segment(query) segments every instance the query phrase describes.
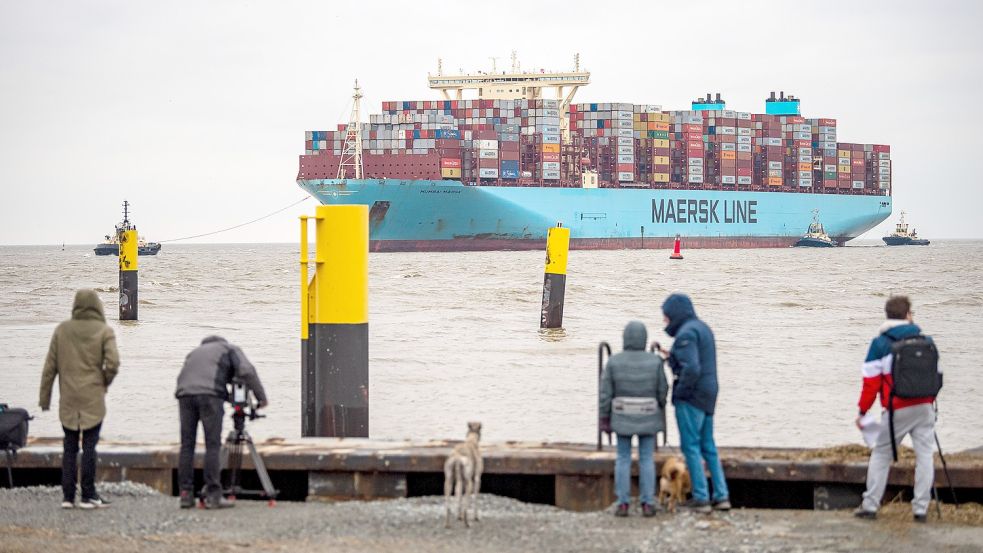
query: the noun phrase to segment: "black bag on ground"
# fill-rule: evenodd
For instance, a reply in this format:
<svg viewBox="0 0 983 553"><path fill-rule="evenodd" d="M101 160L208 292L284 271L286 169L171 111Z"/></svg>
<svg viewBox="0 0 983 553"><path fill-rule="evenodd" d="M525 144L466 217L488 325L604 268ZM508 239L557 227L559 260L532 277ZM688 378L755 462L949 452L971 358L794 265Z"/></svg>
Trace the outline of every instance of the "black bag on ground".
<svg viewBox="0 0 983 553"><path fill-rule="evenodd" d="M894 398L910 399L930 397L934 398L942 388L942 375L938 371L939 354L934 342L921 334L896 341L892 344L892 385L888 402L889 422L893 459L898 460L894 423Z"/></svg>
<svg viewBox="0 0 983 553"><path fill-rule="evenodd" d="M0 404L0 451L5 450L15 451L25 446L27 442L28 434L28 428L30 417L29 413L24 408L9 408L7 404Z"/></svg>

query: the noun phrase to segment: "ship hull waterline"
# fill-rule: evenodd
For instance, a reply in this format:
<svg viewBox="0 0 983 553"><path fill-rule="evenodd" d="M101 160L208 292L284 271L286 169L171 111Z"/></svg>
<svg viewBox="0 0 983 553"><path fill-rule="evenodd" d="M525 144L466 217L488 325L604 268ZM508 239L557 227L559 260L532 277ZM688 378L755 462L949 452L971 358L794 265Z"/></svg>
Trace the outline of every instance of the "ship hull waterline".
<svg viewBox="0 0 983 553"><path fill-rule="evenodd" d="M892 215L891 196L804 193L691 190L665 190L642 188L576 188L473 186L445 180L346 179L298 180L298 185L323 204L362 204L370 207L370 249L379 252L537 250L545 247L546 229L559 223L571 229L570 249L663 249L671 247L676 233L681 236L684 248L765 248L790 247L802 238L812 220L812 210L820 208L828 234L840 244L859 236Z"/></svg>

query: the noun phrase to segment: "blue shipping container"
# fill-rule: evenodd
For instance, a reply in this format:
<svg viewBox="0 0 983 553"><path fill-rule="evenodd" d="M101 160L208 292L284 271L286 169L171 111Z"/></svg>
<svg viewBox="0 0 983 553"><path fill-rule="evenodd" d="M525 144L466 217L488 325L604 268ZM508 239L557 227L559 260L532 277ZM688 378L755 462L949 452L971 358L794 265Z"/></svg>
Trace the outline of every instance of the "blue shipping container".
<svg viewBox="0 0 983 553"><path fill-rule="evenodd" d="M500 172L501 178L506 179L515 179L519 178L519 174L518 170L506 169L502 168Z"/></svg>
<svg viewBox="0 0 983 553"><path fill-rule="evenodd" d="M460 139L460 134L459 130L455 129L440 129L436 131L435 136L438 139Z"/></svg>
<svg viewBox="0 0 983 553"><path fill-rule="evenodd" d="M413 133L413 138L416 139L420 139L420 130L414 130Z"/></svg>
<svg viewBox="0 0 983 553"><path fill-rule="evenodd" d="M519 160L502 160L500 163L500 167L502 171L513 170L517 172L519 169Z"/></svg>

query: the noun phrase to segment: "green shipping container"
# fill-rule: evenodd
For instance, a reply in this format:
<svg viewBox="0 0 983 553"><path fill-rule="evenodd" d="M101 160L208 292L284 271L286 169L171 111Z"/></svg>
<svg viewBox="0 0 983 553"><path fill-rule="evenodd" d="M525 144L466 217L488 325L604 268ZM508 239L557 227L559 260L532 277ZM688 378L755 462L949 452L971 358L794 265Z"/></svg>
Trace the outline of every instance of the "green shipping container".
<svg viewBox="0 0 983 553"><path fill-rule="evenodd" d="M655 139L669 139L669 131L648 131L648 137Z"/></svg>
<svg viewBox="0 0 983 553"><path fill-rule="evenodd" d="M824 179L829 180L835 180L837 177L837 172L833 171L834 172L826 171L824 174Z"/></svg>

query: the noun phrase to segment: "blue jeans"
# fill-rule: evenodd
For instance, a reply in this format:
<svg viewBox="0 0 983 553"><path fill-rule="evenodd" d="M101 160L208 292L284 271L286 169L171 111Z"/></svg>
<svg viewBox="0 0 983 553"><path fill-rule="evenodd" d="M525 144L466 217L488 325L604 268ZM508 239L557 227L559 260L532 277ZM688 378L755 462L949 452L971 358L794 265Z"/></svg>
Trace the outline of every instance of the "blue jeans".
<svg viewBox="0 0 983 553"><path fill-rule="evenodd" d="M655 472L654 456L655 440L655 435L638 435L639 463L639 487L641 503L654 504ZM630 473L631 461L632 435L618 435L617 436L617 456L615 466L615 490L618 503L630 503L631 477Z"/></svg>
<svg viewBox="0 0 983 553"><path fill-rule="evenodd" d="M713 501L728 500L729 494L723 470L713 438L713 416L687 403L680 401L674 405L681 444L681 449L685 457L687 468L691 476L693 498L700 501L709 501L709 493L706 479L704 475L704 460L710 472L713 486Z"/></svg>

